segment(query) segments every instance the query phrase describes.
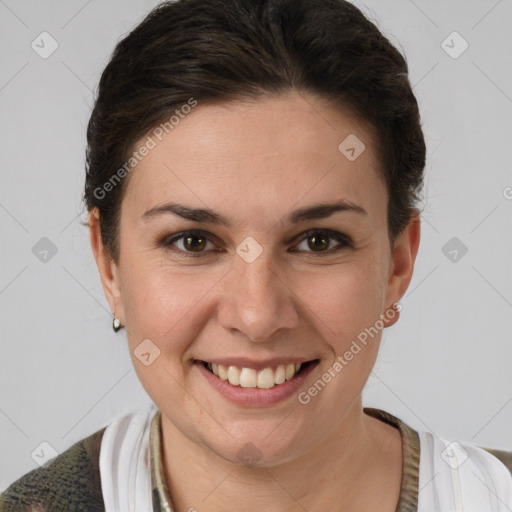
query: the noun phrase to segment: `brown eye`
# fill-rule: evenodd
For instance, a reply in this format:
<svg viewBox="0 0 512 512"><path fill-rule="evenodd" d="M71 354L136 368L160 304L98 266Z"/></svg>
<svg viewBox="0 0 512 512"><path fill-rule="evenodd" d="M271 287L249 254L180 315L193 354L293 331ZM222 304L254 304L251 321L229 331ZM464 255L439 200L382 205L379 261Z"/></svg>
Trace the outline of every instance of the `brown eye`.
<svg viewBox="0 0 512 512"><path fill-rule="evenodd" d="M201 235L190 235L184 238L183 237L183 242L185 249L194 252L201 252L205 247L207 242L206 238Z"/></svg>
<svg viewBox="0 0 512 512"><path fill-rule="evenodd" d="M317 229L315 230L311 230L304 234L300 242L296 247L301 252L320 253L332 253L347 248L353 248L354 245L350 237L339 232L331 230L323 230ZM333 241L337 242L337 246L330 243Z"/></svg>
<svg viewBox="0 0 512 512"><path fill-rule="evenodd" d="M201 231L188 231L172 237L167 237L162 240L159 245L165 248L176 252L180 255L193 257L206 256L215 246L211 238ZM211 244L209 248L207 244Z"/></svg>
<svg viewBox="0 0 512 512"><path fill-rule="evenodd" d="M316 234L307 238L308 242L308 247L315 251L318 250L322 251L329 247L329 237L323 234Z"/></svg>

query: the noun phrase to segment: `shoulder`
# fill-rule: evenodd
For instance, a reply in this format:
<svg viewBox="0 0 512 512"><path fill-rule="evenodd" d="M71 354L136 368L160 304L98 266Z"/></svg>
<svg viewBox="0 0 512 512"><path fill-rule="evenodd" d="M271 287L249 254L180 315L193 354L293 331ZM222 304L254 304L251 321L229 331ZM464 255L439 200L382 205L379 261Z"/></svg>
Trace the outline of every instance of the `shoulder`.
<svg viewBox="0 0 512 512"><path fill-rule="evenodd" d="M406 436L406 445L411 444L411 439L417 438L423 449L423 457L427 459L433 457L452 468L461 466L470 456L479 467L489 469L496 469L506 475L512 477L512 451L488 448L464 441L449 441L438 437L431 432L413 429L400 419L388 412L378 409L365 407L364 412L380 419L398 428L404 438Z"/></svg>
<svg viewBox="0 0 512 512"><path fill-rule="evenodd" d="M441 510L491 510L495 512L510 511L512 502L512 451L486 448L469 442L443 439L432 432L413 429L400 419L381 409L365 408L365 412L399 428L403 439L403 459L404 463L401 498L404 504L412 506L414 510L424 511Z"/></svg>
<svg viewBox="0 0 512 512"><path fill-rule="evenodd" d="M429 432L419 432L422 455L420 461L419 488L423 490L420 496L421 510L429 510L435 508L436 503L442 503L446 510L458 510L463 502L473 510L491 510L495 511L510 510L509 506L512 502L512 452L485 448L467 441L451 441L440 438Z"/></svg>
<svg viewBox="0 0 512 512"><path fill-rule="evenodd" d="M61 512L86 511L91 512L104 511L99 468L99 454L104 428L91 435L79 441L44 466L33 470L15 481L0 497L0 512Z"/></svg>
<svg viewBox="0 0 512 512"><path fill-rule="evenodd" d="M470 460L479 468L483 471L493 471L503 475L508 479L512 478L512 451L487 448L467 441L449 441L438 437L429 432L419 432L421 440L424 445L432 455L437 456L447 465L453 469L457 468L465 464L466 460Z"/></svg>
<svg viewBox="0 0 512 512"><path fill-rule="evenodd" d="M508 470L512 474L512 451L507 451L483 447L479 447L489 453L499 460Z"/></svg>

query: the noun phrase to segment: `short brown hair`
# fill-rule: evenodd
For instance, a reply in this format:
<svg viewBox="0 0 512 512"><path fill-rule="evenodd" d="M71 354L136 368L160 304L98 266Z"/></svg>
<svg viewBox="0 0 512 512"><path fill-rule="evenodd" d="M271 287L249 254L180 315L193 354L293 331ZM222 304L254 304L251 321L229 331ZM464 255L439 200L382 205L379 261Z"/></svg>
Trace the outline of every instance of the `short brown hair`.
<svg viewBox="0 0 512 512"><path fill-rule="evenodd" d="M88 210L97 207L100 213L102 241L117 264L120 250L118 235L120 208L128 178L99 196L98 192L127 161L137 141L193 98L199 103L233 101L279 94L291 89L324 98L352 112L372 125L377 135L377 151L388 192L388 227L391 241L404 229L416 207L422 185L426 151L417 102L408 79L408 68L405 58L360 10L346 0L179 0L160 4L132 31L118 43L100 79L97 97L87 130L86 173L84 200Z"/></svg>

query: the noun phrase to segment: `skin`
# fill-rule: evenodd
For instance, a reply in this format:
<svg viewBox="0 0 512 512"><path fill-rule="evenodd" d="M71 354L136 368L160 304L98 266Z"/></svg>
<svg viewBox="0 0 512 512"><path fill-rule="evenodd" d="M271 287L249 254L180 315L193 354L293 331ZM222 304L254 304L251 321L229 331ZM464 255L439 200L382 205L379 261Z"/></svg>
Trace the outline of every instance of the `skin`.
<svg viewBox="0 0 512 512"><path fill-rule="evenodd" d="M125 329L134 366L146 391L162 413L163 456L168 485L176 512L229 510L238 504L250 511L313 511L340 509L332 503L342 503L345 510L396 510L402 474L402 441L398 430L363 413L361 393L377 358L381 331L306 406L299 403L296 395L272 406L246 407L233 404L215 391L192 363L193 359L209 360L225 356L259 359L284 356L321 360L300 390L307 390L350 346L351 342L402 297L410 282L419 243L420 226L417 212L394 244L390 243L387 224L387 191L379 170L372 130L367 124L323 99L291 92L280 96L228 104L197 105L131 172L120 214L120 264L113 263L100 238L98 211L92 210L89 217L91 244L108 302ZM214 210L231 219L231 227L190 221L169 213L143 221L144 211L171 201ZM367 212L341 211L324 218L291 224L286 216L294 209L342 199L357 204ZM198 258L179 255L194 248L180 240L165 248L157 241L189 229L202 229L212 235ZM331 237L328 248L315 250L304 233L311 229L331 229L350 236L355 247L343 246ZM349 161L337 147L350 134L355 134L367 147L355 161ZM143 339L149 339L160 349L160 356L146 367L133 353ZM253 237L264 251L249 264L235 250L247 236ZM248 441L257 448L260 458L252 467L242 466L236 454Z"/></svg>

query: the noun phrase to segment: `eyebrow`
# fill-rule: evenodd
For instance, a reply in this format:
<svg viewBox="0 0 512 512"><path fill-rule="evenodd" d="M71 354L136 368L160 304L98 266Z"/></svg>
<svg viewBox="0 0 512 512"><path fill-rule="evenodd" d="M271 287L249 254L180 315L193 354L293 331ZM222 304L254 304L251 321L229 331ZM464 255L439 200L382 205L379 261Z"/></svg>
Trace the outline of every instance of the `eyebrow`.
<svg viewBox="0 0 512 512"><path fill-rule="evenodd" d="M163 214L173 214L188 220L200 223L209 223L222 225L231 229L232 223L228 218L221 214L207 208L196 208L183 205L175 202L171 202L160 206L154 207L146 211L142 216L142 221L147 221ZM348 200L341 200L334 203L320 203L296 210L287 216L288 221L293 224L305 221L319 219L328 217L338 212L352 212L365 215L369 214L360 206Z"/></svg>

